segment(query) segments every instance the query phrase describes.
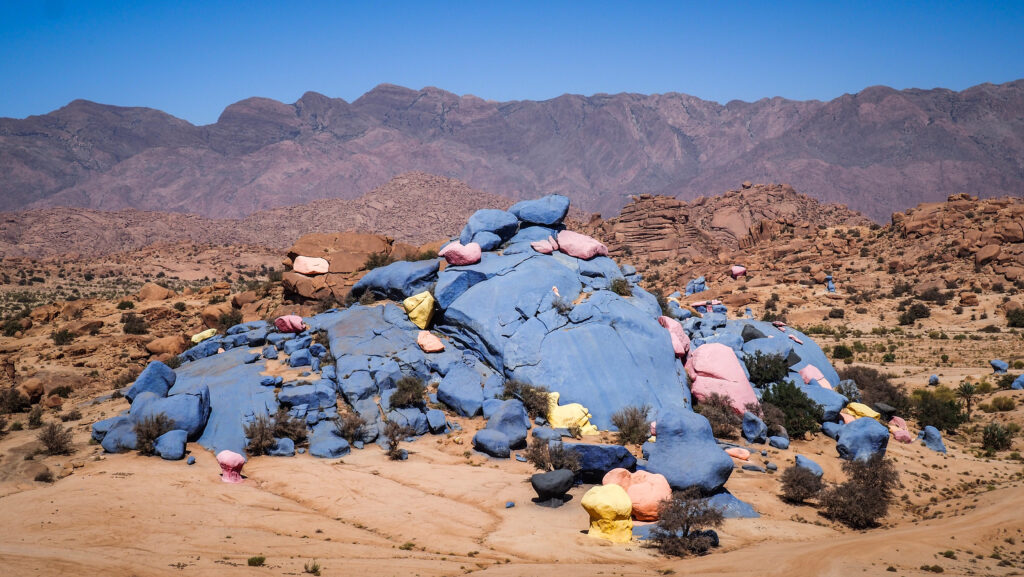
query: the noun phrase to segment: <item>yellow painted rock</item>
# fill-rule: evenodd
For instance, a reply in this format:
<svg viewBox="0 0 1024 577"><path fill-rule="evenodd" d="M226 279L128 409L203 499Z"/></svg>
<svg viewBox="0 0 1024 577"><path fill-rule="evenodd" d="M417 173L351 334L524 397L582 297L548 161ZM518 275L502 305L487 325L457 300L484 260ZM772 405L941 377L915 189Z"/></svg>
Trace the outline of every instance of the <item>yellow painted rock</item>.
<svg viewBox="0 0 1024 577"><path fill-rule="evenodd" d="M217 334L217 329L211 328L196 334L191 337L191 343L197 344L203 341L212 337Z"/></svg>
<svg viewBox="0 0 1024 577"><path fill-rule="evenodd" d="M590 528L588 533L590 537L599 538L620 543L629 543L632 537L632 502L626 490L617 484L610 484L591 488L582 498L581 504L590 516Z"/></svg>
<svg viewBox="0 0 1024 577"><path fill-rule="evenodd" d="M595 435L599 433L598 429L590 423L591 414L584 406L578 403L573 403L561 406L558 405L560 395L556 392L551 392L548 396L548 410L547 419L551 427L556 428L568 428L574 425L579 425L582 435Z"/></svg>
<svg viewBox="0 0 1024 577"><path fill-rule="evenodd" d="M403 301L403 306L409 317L412 322L421 329L426 329L432 319L434 312L434 306L435 300L429 291L424 291L408 298Z"/></svg>
<svg viewBox="0 0 1024 577"><path fill-rule="evenodd" d="M861 403L851 402L846 407L846 411L856 418L866 417L875 419L880 421L881 415L869 407Z"/></svg>

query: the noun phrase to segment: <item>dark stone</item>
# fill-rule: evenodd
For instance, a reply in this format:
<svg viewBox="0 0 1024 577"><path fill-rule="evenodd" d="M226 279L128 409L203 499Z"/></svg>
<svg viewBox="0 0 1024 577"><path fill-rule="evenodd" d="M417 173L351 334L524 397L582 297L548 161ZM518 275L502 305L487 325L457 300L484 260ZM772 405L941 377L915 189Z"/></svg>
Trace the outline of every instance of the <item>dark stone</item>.
<svg viewBox="0 0 1024 577"><path fill-rule="evenodd" d="M541 506L554 508L559 507L566 501L565 496L574 484L575 475L570 470L561 469L553 471L535 474L531 478L531 483L538 496L534 502Z"/></svg>

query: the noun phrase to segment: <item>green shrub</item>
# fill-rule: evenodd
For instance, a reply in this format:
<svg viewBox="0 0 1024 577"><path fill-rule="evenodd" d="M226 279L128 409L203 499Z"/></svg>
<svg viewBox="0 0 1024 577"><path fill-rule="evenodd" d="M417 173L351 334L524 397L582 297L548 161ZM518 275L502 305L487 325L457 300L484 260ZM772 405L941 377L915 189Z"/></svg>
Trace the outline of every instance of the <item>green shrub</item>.
<svg viewBox="0 0 1024 577"><path fill-rule="evenodd" d="M983 429L982 440L982 448L989 452L1008 450L1011 446L1012 440L1012 436L1008 430L1000 424L994 422L989 424Z"/></svg>
<svg viewBox="0 0 1024 577"><path fill-rule="evenodd" d="M801 503L807 499L816 497L822 490L824 485L820 477L816 475L808 469L804 467L793 466L785 470L781 477L782 495L785 500L797 503Z"/></svg>
<svg viewBox="0 0 1024 577"><path fill-rule="evenodd" d="M774 354L765 354L760 351L756 351L751 355L744 355L743 360L750 375L750 382L756 386L762 387L769 384L780 382L787 376L789 371L786 359L780 355Z"/></svg>
<svg viewBox="0 0 1024 577"><path fill-rule="evenodd" d="M650 436L650 421L648 417L650 406L645 404L639 407L635 406L627 406L614 413L611 418L612 424L618 429L617 442L622 445L631 444L643 444Z"/></svg>
<svg viewBox="0 0 1024 577"><path fill-rule="evenodd" d="M841 344L838 344L833 347L832 352L833 358L838 359L851 359L854 355L853 351L845 345Z"/></svg>
<svg viewBox="0 0 1024 577"><path fill-rule="evenodd" d="M695 411L705 417L711 425L713 436L721 438L734 438L738 436L738 430L742 421L733 408L730 396L712 393L695 406Z"/></svg>
<svg viewBox="0 0 1024 577"><path fill-rule="evenodd" d="M237 309L232 309L229 311L221 314L218 319L219 326L224 330L241 323L243 319L241 311Z"/></svg>
<svg viewBox="0 0 1024 577"><path fill-rule="evenodd" d="M1018 328L1024 327L1024 308L1014 308L1006 313L1007 324L1009 327Z"/></svg>
<svg viewBox="0 0 1024 577"><path fill-rule="evenodd" d="M180 312L184 312L187 308L184 302L174 302L173 307L176 311Z"/></svg>
<svg viewBox="0 0 1024 577"><path fill-rule="evenodd" d="M45 469L45 470L39 473L34 477L34 481L38 482L51 483L55 482L55 478L53 474L49 469Z"/></svg>
<svg viewBox="0 0 1024 577"><path fill-rule="evenodd" d="M823 408L804 394L791 380L785 380L765 390L761 400L779 408L785 416L784 427L791 436L800 436L807 432L817 431L823 416Z"/></svg>
<svg viewBox="0 0 1024 577"><path fill-rule="evenodd" d="M0 390L0 414L10 414L23 412L31 406L30 401L27 397L22 394L14 387L13 386Z"/></svg>
<svg viewBox="0 0 1024 577"><path fill-rule="evenodd" d="M135 304L133 301L125 300L119 302L117 306L117 310L126 310L135 308Z"/></svg>
<svg viewBox="0 0 1024 577"><path fill-rule="evenodd" d="M651 532L651 542L662 554L673 556L703 555L709 551L713 544L712 537L704 531L722 526L724 519L721 511L710 504L707 498L702 497L698 489L691 488L685 491L674 491L672 497L661 502L659 506L659 519L656 526Z"/></svg>
<svg viewBox="0 0 1024 577"><path fill-rule="evenodd" d="M140 454L149 456L155 454L155 442L158 437L174 429L174 421L163 413L157 413L143 418L135 423L134 430L137 439L136 448Z"/></svg>
<svg viewBox="0 0 1024 577"><path fill-rule="evenodd" d="M133 313L128 313L122 316L123 332L126 334L131 334L138 335L147 334L149 328L143 317L140 316Z"/></svg>
<svg viewBox="0 0 1024 577"><path fill-rule="evenodd" d="M382 252L377 253L371 253L364 262L363 268L368 271L377 268L385 266L394 262L394 258L388 254Z"/></svg>
<svg viewBox="0 0 1024 577"><path fill-rule="evenodd" d="M912 325L917 319L926 318L930 316L930 310L928 306L922 303L914 303L905 311L900 315L898 321L900 325Z"/></svg>
<svg viewBox="0 0 1024 577"><path fill-rule="evenodd" d="M628 297L632 295L630 283L624 278L619 277L612 280L610 287L611 291L621 296Z"/></svg>
<svg viewBox="0 0 1024 577"><path fill-rule="evenodd" d="M840 308L833 308L828 312L828 318L841 319L845 317L845 311Z"/></svg>
<svg viewBox="0 0 1024 577"><path fill-rule="evenodd" d="M935 391L921 390L914 391L912 411L921 426L931 425L948 433L953 433L967 418L950 390L944 387L938 387Z"/></svg>
<svg viewBox="0 0 1024 577"><path fill-rule="evenodd" d="M36 404L29 413L27 424L30 429L34 429L39 428L43 424L42 420L43 416L43 406Z"/></svg>
<svg viewBox="0 0 1024 577"><path fill-rule="evenodd" d="M860 392L861 402L870 406L879 403L885 403L896 408L898 413L905 414L910 411L910 399L900 387L891 382L890 375L884 374L873 368L859 365L838 368L838 373L841 380L854 380Z"/></svg>
<svg viewBox="0 0 1024 577"><path fill-rule="evenodd" d="M248 558L247 561L248 566L257 567L264 566L265 562L265 556L260 555L258 556L253 556Z"/></svg>
<svg viewBox="0 0 1024 577"><path fill-rule="evenodd" d="M1006 396L1002 397L996 397L991 400L991 405L995 412L1006 412L1014 410L1016 406L1014 398Z"/></svg>
<svg viewBox="0 0 1024 577"><path fill-rule="evenodd" d="M876 454L867 460L859 460L845 461L842 466L847 478L845 482L822 492L820 500L822 506L828 516L854 529L865 529L875 526L878 520L885 516L895 496L894 490L899 486L899 475L892 461Z"/></svg>
<svg viewBox="0 0 1024 577"><path fill-rule="evenodd" d="M404 407L413 405L418 403L422 403L426 388L424 382L420 378L413 376L404 376L396 382L397 390L390 396L389 403L391 407Z"/></svg>
<svg viewBox="0 0 1024 577"><path fill-rule="evenodd" d="M72 343L75 339L75 334L65 328L59 331L52 331L50 336L54 343L56 345L60 346Z"/></svg>
<svg viewBox="0 0 1024 577"><path fill-rule="evenodd" d="M51 422L41 429L37 436L38 440L44 445L44 452L48 455L64 455L72 453L72 431L66 428L59 423Z"/></svg>
<svg viewBox="0 0 1024 577"><path fill-rule="evenodd" d="M532 385L516 380L509 380L504 383L504 388L501 397L503 399L517 399L523 402L525 408L530 419L534 419L539 416L546 418L548 412L549 400L549 391L545 386Z"/></svg>

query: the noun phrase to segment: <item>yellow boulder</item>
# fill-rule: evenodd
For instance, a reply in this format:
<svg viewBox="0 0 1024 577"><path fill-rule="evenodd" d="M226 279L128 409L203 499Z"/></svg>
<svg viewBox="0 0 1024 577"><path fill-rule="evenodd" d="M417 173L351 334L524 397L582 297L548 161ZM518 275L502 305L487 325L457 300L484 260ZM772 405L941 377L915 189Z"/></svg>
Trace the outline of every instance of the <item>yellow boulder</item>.
<svg viewBox="0 0 1024 577"><path fill-rule="evenodd" d="M591 414L584 406L578 403L573 403L561 406L558 405L560 395L556 392L552 392L548 394L548 410L547 419L551 427L556 428L568 428L574 425L579 426L583 435L595 435L599 433L598 429L590 423Z"/></svg>
<svg viewBox="0 0 1024 577"><path fill-rule="evenodd" d="M620 543L629 543L632 537L632 502L626 490L617 484L611 484L592 487L582 498L581 504L590 516L590 528L588 533L590 537L599 538Z"/></svg>
<svg viewBox="0 0 1024 577"><path fill-rule="evenodd" d="M847 405L845 409L848 413L856 418L868 417L877 420L881 420L881 414L875 411L866 405L860 403L852 402Z"/></svg>
<svg viewBox="0 0 1024 577"><path fill-rule="evenodd" d="M191 337L191 343L197 344L203 341L212 337L217 334L217 329L211 328L196 334Z"/></svg>
<svg viewBox="0 0 1024 577"><path fill-rule="evenodd" d="M435 301L432 295L429 291L425 291L407 298L403 302L403 306L409 317L412 322L421 329L426 329L432 319Z"/></svg>

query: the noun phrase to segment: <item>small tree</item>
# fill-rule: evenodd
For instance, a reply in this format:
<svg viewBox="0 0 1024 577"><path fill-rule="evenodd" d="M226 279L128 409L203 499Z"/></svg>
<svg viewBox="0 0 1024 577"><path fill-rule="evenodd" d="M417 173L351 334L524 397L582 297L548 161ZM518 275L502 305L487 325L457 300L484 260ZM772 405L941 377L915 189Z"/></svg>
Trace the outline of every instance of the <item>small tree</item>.
<svg viewBox="0 0 1024 577"><path fill-rule="evenodd" d="M1006 315L1007 323L1009 327L1019 328L1024 327L1024 308L1014 308L1007 312Z"/></svg>
<svg viewBox="0 0 1024 577"><path fill-rule="evenodd" d="M913 396L913 414L921 426L931 425L948 433L954 433L958 427L966 421L966 416L961 410L951 390L944 387L938 387L934 391L924 390L915 390Z"/></svg>
<svg viewBox="0 0 1024 577"><path fill-rule="evenodd" d="M63 329L59 331L52 331L50 336L54 343L59 346L69 344L74 341L75 337L74 333L66 329Z"/></svg>
<svg viewBox="0 0 1024 577"><path fill-rule="evenodd" d="M72 453L72 431L60 424L55 422L51 422L41 429L37 437L40 442L44 445L44 452L48 455L64 455Z"/></svg>
<svg viewBox="0 0 1024 577"><path fill-rule="evenodd" d="M956 391L956 396L963 401L965 406L966 416L969 420L972 407L972 404L977 395L977 389L975 385L969 382L962 382Z"/></svg>
<svg viewBox="0 0 1024 577"><path fill-rule="evenodd" d="M780 382L788 375L789 369L785 358L777 354L765 354L760 351L755 351L753 354L745 355L743 361L750 375L750 382L755 385L761 387L773 383Z"/></svg>
<svg viewBox="0 0 1024 577"><path fill-rule="evenodd" d="M140 454L149 456L155 454L155 442L158 437L174 429L174 421L163 413L157 413L143 418L135 423L134 430L136 437L136 448Z"/></svg>
<svg viewBox="0 0 1024 577"><path fill-rule="evenodd" d="M885 516L895 496L894 490L899 485L899 475L892 461L876 454L866 460L857 460L843 462L843 470L848 479L843 483L822 492L820 500L826 514L832 518L855 529L865 529L875 526L878 520Z"/></svg>
<svg viewBox="0 0 1024 577"><path fill-rule="evenodd" d="M642 444L650 437L650 422L647 417L650 411L650 406L645 404L639 407L635 406L627 406L614 413L611 418L612 424L618 428L617 441L620 445L633 444Z"/></svg>
<svg viewBox="0 0 1024 577"><path fill-rule="evenodd" d="M143 317L140 316L134 313L128 313L122 316L123 332L126 334L131 334L138 335L147 334L149 328Z"/></svg>
<svg viewBox="0 0 1024 577"><path fill-rule="evenodd" d="M822 407L812 400L804 393L790 380L785 380L767 389L762 395L762 402L767 402L779 408L785 416L784 426L789 434L795 436L803 435L805 432L816 431L819 427L823 414Z"/></svg>
<svg viewBox="0 0 1024 577"><path fill-rule="evenodd" d="M395 420L390 420L385 426L383 433L386 438L387 448L386 453L391 460L401 460L403 457L403 452L400 448L400 443L406 438L416 433L413 429L405 425L400 424Z"/></svg>
<svg viewBox="0 0 1024 577"><path fill-rule="evenodd" d="M1012 436L1010 432L1007 428L996 422L992 422L983 429L982 446L987 452L992 453L996 451L1007 450L1011 447L1012 440Z"/></svg>
<svg viewBox="0 0 1024 577"><path fill-rule="evenodd" d="M802 503L807 499L816 497L824 487L821 478L805 467L794 466L785 470L781 476L782 490L782 495L785 500L797 503Z"/></svg>
<svg viewBox="0 0 1024 577"><path fill-rule="evenodd" d="M720 510L712 506L707 499L702 497L698 488L691 488L684 491L673 492L672 498L662 501L659 507L659 521L651 533L651 540L661 553L672 556L703 555L716 543L710 530L723 524L723 516Z"/></svg>
<svg viewBox="0 0 1024 577"><path fill-rule="evenodd" d="M43 415L43 407L37 403L29 413L27 425L31 429L39 428L43 423L42 419Z"/></svg>

